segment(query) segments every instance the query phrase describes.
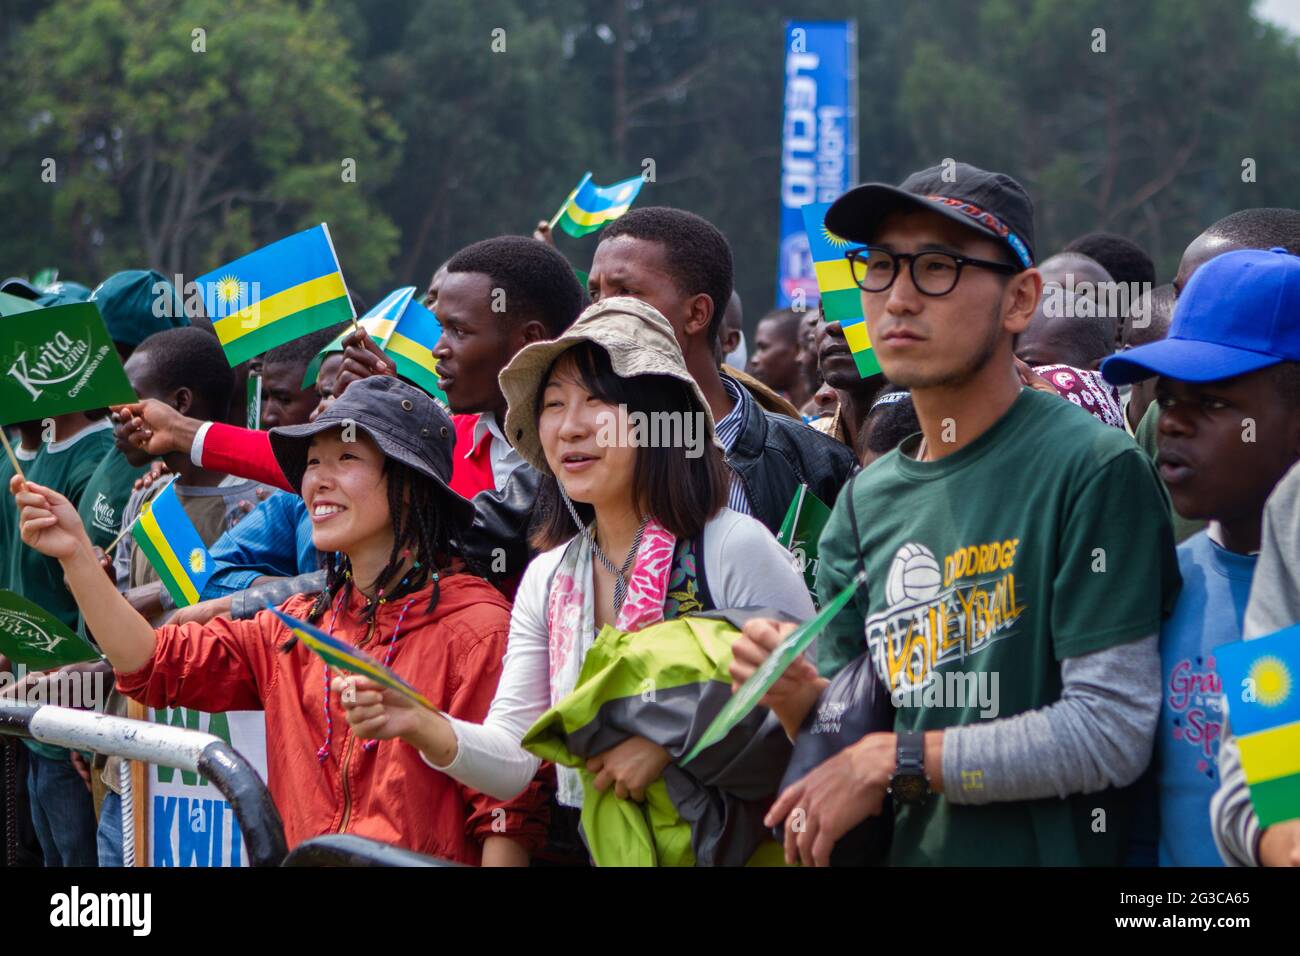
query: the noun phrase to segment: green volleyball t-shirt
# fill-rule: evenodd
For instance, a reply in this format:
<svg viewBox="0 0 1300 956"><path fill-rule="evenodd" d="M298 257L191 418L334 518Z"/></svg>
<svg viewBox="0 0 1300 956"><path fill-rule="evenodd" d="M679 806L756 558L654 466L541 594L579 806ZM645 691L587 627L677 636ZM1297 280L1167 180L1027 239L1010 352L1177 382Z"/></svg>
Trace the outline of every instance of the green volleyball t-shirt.
<svg viewBox="0 0 1300 956"><path fill-rule="evenodd" d="M871 465L840 495L820 543L819 593L824 603L865 565L867 582L819 641L819 667L829 676L866 650L896 705L895 730L937 729L1008 717L1055 703L1062 692L1060 661L1155 634L1175 599L1180 584L1165 493L1152 464L1124 431L1106 425L1057 397L1025 388L1003 417L967 447L935 462L912 459L919 435ZM922 806L897 808L890 862L897 864L992 865L1119 864L1127 794L1112 790L1086 796L970 806L933 795ZM977 774L962 786L982 786Z"/></svg>

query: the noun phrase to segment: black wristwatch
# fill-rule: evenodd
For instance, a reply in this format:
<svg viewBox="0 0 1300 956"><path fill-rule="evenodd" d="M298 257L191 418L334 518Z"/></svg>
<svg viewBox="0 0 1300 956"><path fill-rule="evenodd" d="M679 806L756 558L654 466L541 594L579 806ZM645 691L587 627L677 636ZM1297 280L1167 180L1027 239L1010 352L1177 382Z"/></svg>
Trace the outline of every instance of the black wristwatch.
<svg viewBox="0 0 1300 956"><path fill-rule="evenodd" d="M919 731L897 733L897 754L896 767L890 783L889 792L896 803L907 805L923 804L930 794L929 780L924 771L924 733Z"/></svg>

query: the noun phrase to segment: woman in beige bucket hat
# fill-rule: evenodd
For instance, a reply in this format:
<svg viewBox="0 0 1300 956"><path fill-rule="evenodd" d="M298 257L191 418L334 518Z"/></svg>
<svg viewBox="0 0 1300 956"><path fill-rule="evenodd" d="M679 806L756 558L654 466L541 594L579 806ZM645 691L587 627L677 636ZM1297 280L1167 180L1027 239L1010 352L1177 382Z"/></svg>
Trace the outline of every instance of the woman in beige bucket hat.
<svg viewBox="0 0 1300 956"><path fill-rule="evenodd" d="M519 745L536 718L574 689L586 651L606 623L627 633L692 611L767 606L803 620L814 615L812 601L788 554L759 521L725 508L727 475L707 403L688 372L668 321L648 303L619 296L591 305L559 339L525 346L500 374L501 387L508 400L505 433L522 457L545 475L535 544L547 549L528 566L517 593L503 675L487 719L480 724L409 710L391 694L359 693L348 717L356 729L388 735L391 723L423 722L416 736L427 762L463 783L500 799L524 790L541 763ZM619 796L637 798L668 764L668 754L657 745L636 736L593 759L597 788L614 787ZM582 790L576 771L560 767L558 801L563 806L580 807Z"/></svg>

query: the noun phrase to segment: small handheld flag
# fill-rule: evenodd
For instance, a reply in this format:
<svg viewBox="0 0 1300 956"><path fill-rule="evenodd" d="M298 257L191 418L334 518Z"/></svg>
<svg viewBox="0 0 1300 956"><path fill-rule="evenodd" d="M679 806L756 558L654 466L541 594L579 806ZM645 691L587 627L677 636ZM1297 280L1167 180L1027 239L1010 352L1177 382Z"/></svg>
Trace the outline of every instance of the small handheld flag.
<svg viewBox="0 0 1300 956"><path fill-rule="evenodd" d="M147 503L136 521L131 534L179 608L197 603L204 587L214 572L212 558L181 504L172 481L152 501Z"/></svg>
<svg viewBox="0 0 1300 956"><path fill-rule="evenodd" d="M260 371L251 371L246 382L246 427L250 430L259 430L261 418L262 390L262 377Z"/></svg>
<svg viewBox="0 0 1300 956"><path fill-rule="evenodd" d="M821 298L821 305L827 322L839 322L851 351L860 376L864 378L881 373L881 369L868 335L861 303L860 291L853 278L846 252L858 246L829 231L824 223L826 213L832 203L812 203L801 208Z"/></svg>
<svg viewBox="0 0 1300 956"><path fill-rule="evenodd" d="M196 279L209 318L232 366L306 334L356 317L326 223L322 224L259 249Z"/></svg>
<svg viewBox="0 0 1300 956"><path fill-rule="evenodd" d="M686 765L701 752L724 738L758 703L768 690L786 670L820 634L847 603L866 578L865 569L857 574L815 617L794 629L736 691L722 708L691 751L679 765Z"/></svg>
<svg viewBox="0 0 1300 956"><path fill-rule="evenodd" d="M1216 668L1222 680L1231 731L1236 738L1253 806L1263 828L1282 821L1300 818L1300 623L1257 639L1234 643L1216 650Z"/></svg>
<svg viewBox="0 0 1300 956"><path fill-rule="evenodd" d="M427 698L387 667L361 649L328 634L309 624L273 608L269 608L289 629L294 637L319 656L329 665L348 672L362 675L401 694L417 704L435 713L440 712Z"/></svg>
<svg viewBox="0 0 1300 956"><path fill-rule="evenodd" d="M0 590L0 653L14 662L38 671L73 663L100 659L100 654L57 618L26 598L12 591Z"/></svg>
<svg viewBox="0 0 1300 956"><path fill-rule="evenodd" d="M437 361L432 352L443 332L435 314L416 299L416 287L408 286L391 292L359 320L359 324L376 344L392 361L398 374L406 378L445 404L446 396L438 386ZM314 384L325 355L343 350L343 339L352 333L348 330L322 349L308 367L302 387Z"/></svg>
<svg viewBox="0 0 1300 956"><path fill-rule="evenodd" d="M777 534L778 543L790 551L799 572L804 575L805 581L811 591L814 587L818 561L818 550L821 534L831 514L831 510L803 484L797 489Z"/></svg>
<svg viewBox="0 0 1300 956"><path fill-rule="evenodd" d="M604 188L594 185L588 171L551 221L552 229L557 224L572 237L579 238L596 231L626 212L637 197L644 181L639 175Z"/></svg>
<svg viewBox="0 0 1300 956"><path fill-rule="evenodd" d="M137 400L96 303L81 302L5 315L0 345L0 423L13 423L132 402Z"/></svg>

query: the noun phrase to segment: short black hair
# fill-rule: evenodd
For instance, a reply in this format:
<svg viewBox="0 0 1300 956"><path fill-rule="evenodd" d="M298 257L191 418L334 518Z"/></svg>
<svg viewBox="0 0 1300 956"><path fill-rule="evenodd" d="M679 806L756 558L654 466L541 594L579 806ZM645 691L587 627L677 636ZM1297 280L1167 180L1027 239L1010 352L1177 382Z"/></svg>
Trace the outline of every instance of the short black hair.
<svg viewBox="0 0 1300 956"><path fill-rule="evenodd" d="M1257 249L1268 249L1279 246L1286 248L1291 254L1300 255L1300 210L1282 207L1257 207L1237 211L1219 220L1205 230L1205 234L1225 239L1244 248Z"/></svg>
<svg viewBox="0 0 1300 956"><path fill-rule="evenodd" d="M1273 381L1284 404L1288 409L1295 410L1300 409L1300 362L1292 361L1284 361L1272 367Z"/></svg>
<svg viewBox="0 0 1300 956"><path fill-rule="evenodd" d="M921 427L908 389L902 386L890 385L881 392L877 399L889 394L902 393L905 397L886 403L877 404L869 411L862 428L858 443L867 450L880 454L891 451L910 435L920 431Z"/></svg>
<svg viewBox="0 0 1300 956"><path fill-rule="evenodd" d="M601 235L601 242L621 236L660 243L664 248L667 267L679 290L687 295L707 294L713 303L713 313L708 330L708 341L711 346L719 339L722 320L733 290L733 257L727 240L717 228L702 217L684 210L669 207L651 206L634 209L605 227Z"/></svg>
<svg viewBox="0 0 1300 956"><path fill-rule="evenodd" d="M345 330L351 326L351 322L343 322L306 334L267 351L262 358L263 365L278 364L300 365L304 371L317 354Z"/></svg>
<svg viewBox="0 0 1300 956"><path fill-rule="evenodd" d="M760 323L771 321L780 330L781 334L798 345L799 341L800 325L806 313L801 313L787 308L772 311L762 317Z"/></svg>
<svg viewBox="0 0 1300 956"><path fill-rule="evenodd" d="M643 445L637 448L632 493L642 517L651 516L680 540L701 535L705 525L726 505L730 475L719 449L709 436L702 436L702 454L692 459L683 447ZM650 416L660 413L681 416L702 413L691 386L676 377L650 374L624 379L615 373L605 348L586 341L562 353L551 366L570 361L582 385L600 401ZM531 541L537 550L546 550L562 544L579 532L561 498L558 479L546 474L540 485L537 506L539 516ZM535 406L539 417L545 404L541 397L551 370L540 378ZM574 502L575 509L588 525L595 516L589 504Z"/></svg>
<svg viewBox="0 0 1300 956"><path fill-rule="evenodd" d="M504 289L507 316L515 321L536 320L542 323L551 338L557 338L569 327L590 301L568 260L548 243L522 236L500 236L476 242L459 251L446 262L447 273L480 273L488 276L494 288Z"/></svg>
<svg viewBox="0 0 1300 956"><path fill-rule="evenodd" d="M228 412L235 383L235 375L216 336L199 327L186 326L161 331L148 336L136 347L133 357L144 355L150 358L149 370L155 385L165 393L172 393L182 388L189 388L199 406L191 415L224 422Z"/></svg>
<svg viewBox="0 0 1300 956"><path fill-rule="evenodd" d="M1161 340L1167 337L1176 300L1173 284L1167 283L1153 289L1146 305L1148 310L1147 323L1139 328L1131 321L1125 325L1125 345L1135 346Z"/></svg>
<svg viewBox="0 0 1300 956"><path fill-rule="evenodd" d="M1076 238L1061 251L1080 253L1096 261L1109 273L1115 282L1130 283L1139 283L1143 289L1150 289L1155 283L1156 272L1153 260L1140 246L1125 237L1110 233L1095 232Z"/></svg>

